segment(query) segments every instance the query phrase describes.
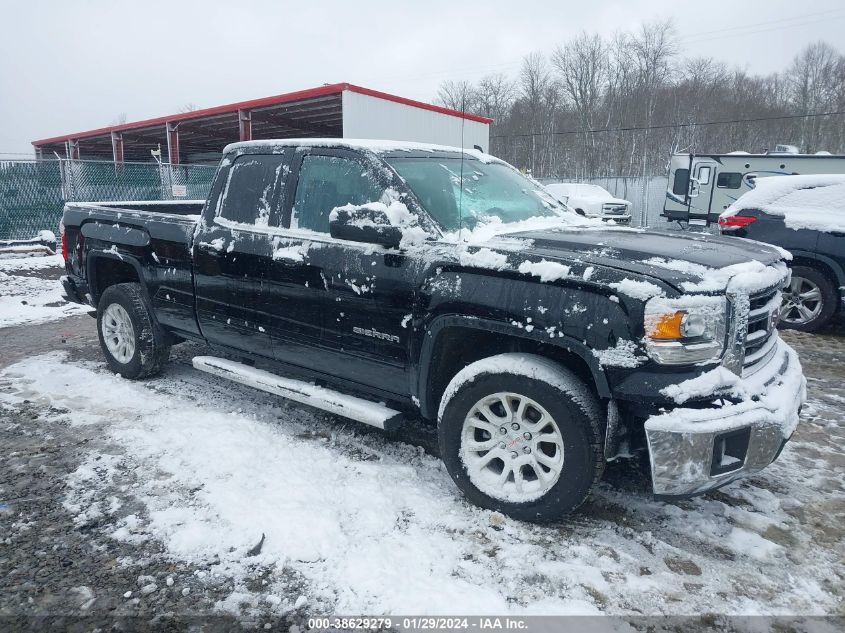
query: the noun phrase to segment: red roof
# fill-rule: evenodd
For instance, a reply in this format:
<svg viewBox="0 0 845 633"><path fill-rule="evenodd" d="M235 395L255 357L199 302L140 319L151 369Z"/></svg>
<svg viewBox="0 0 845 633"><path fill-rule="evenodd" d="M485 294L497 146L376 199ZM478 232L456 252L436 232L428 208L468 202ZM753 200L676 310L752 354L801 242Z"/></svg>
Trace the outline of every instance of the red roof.
<svg viewBox="0 0 845 633"><path fill-rule="evenodd" d="M287 103L320 96L339 94L346 90L406 105L487 124L492 123L493 119L418 101L346 83L338 83L269 97L250 100L133 122L110 126L73 134L64 135L33 141L32 145L37 146L110 134L109 133L150 127L167 123L201 118L256 108Z"/></svg>

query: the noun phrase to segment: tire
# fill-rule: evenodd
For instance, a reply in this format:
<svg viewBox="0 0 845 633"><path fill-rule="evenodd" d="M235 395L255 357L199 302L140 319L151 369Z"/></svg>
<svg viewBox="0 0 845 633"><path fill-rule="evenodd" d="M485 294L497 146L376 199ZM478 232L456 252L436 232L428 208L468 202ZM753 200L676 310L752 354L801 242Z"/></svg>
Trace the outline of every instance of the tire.
<svg viewBox="0 0 845 633"><path fill-rule="evenodd" d="M438 437L441 456L452 479L467 499L478 506L498 511L519 520L543 522L561 519L578 507L601 476L604 468L602 419L597 398L588 387L569 370L542 357L508 352L472 363L456 375L449 384L442 399L438 419ZM489 404L486 414L479 412L479 404ZM506 402L514 416L507 417ZM517 485L517 475L521 480L521 491ZM524 401L523 415L518 414Z"/></svg>
<svg viewBox="0 0 845 633"><path fill-rule="evenodd" d="M792 281L789 288L784 291L780 319L781 327L806 332L814 332L824 327L834 316L837 306L837 290L833 282L822 272L815 268L804 266L792 266ZM817 300L807 300L809 296L818 296Z"/></svg>
<svg viewBox="0 0 845 633"><path fill-rule="evenodd" d="M167 336L154 320L151 308L139 284L135 283L121 283L107 288L102 294L98 304L97 315L97 328L101 348L111 370L128 379L139 379L154 375L160 372L170 353Z"/></svg>

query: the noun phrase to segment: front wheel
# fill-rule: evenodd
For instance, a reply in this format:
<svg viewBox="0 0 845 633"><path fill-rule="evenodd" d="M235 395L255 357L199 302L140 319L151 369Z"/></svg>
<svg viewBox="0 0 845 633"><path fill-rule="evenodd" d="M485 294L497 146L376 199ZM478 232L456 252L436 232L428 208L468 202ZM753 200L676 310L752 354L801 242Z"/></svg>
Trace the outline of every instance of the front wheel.
<svg viewBox="0 0 845 633"><path fill-rule="evenodd" d="M780 320L783 327L809 332L814 332L825 326L831 319L836 311L837 299L836 287L826 275L816 269L805 266L793 266L790 286L783 293L783 301L781 309Z"/></svg>
<svg viewBox="0 0 845 633"><path fill-rule="evenodd" d="M109 366L115 372L129 379L143 378L158 373L169 356L170 348L165 334L154 320L150 306L139 284L135 283L121 283L107 288L103 293L98 304L97 315L97 322L100 345Z"/></svg>
<svg viewBox="0 0 845 633"><path fill-rule="evenodd" d="M447 388L441 404L438 428L441 455L448 471L458 487L469 500L479 506L499 511L519 520L548 521L562 518L579 506L604 469L600 408L594 394L572 372L542 357L522 354L501 354L469 365L456 375Z"/></svg>

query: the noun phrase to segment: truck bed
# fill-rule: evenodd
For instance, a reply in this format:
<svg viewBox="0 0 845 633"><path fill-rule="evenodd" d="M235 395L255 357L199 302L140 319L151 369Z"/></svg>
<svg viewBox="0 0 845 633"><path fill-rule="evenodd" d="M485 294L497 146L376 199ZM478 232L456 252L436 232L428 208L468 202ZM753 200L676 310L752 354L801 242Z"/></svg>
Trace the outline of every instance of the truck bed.
<svg viewBox="0 0 845 633"><path fill-rule="evenodd" d="M205 201L128 201L122 202L67 203L64 214L65 231L70 257L67 270L70 275L86 278L93 287L79 289L80 296L90 295L96 298L111 271L129 266L134 268L138 279L143 279L161 324L185 336L200 336L194 313L194 305L192 255L193 235Z"/></svg>

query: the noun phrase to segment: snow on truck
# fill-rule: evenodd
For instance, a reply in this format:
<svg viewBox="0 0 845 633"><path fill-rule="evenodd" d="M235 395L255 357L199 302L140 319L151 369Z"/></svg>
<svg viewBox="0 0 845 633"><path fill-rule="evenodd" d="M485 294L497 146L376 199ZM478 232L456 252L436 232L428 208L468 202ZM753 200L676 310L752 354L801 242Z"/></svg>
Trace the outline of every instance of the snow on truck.
<svg viewBox="0 0 845 633"><path fill-rule="evenodd" d="M663 214L666 220L710 225L717 223L719 216L744 194L754 189L757 179L773 176L817 174L845 174L845 155L832 155L828 153L799 154L794 146L777 146L775 152L760 154L752 154L745 152L733 152L725 154L674 154L670 160L667 191Z"/></svg>
<svg viewBox="0 0 845 633"><path fill-rule="evenodd" d="M771 464L794 431L805 396L805 382L796 353L778 337L776 328L781 289L789 282L784 250L735 238L647 232L580 217L506 163L479 152L407 143L313 139L241 142L227 147L207 201L163 203L72 203L65 207L60 240L68 274L62 280L68 299L95 306L101 348L111 369L130 379L160 372L172 346L186 339L207 344L212 352L192 359L196 369L388 430L402 423L437 423L441 456L456 485L471 502L526 520L555 520L578 506L601 476L607 462L632 451L647 452L654 494L683 497L713 489Z"/></svg>

